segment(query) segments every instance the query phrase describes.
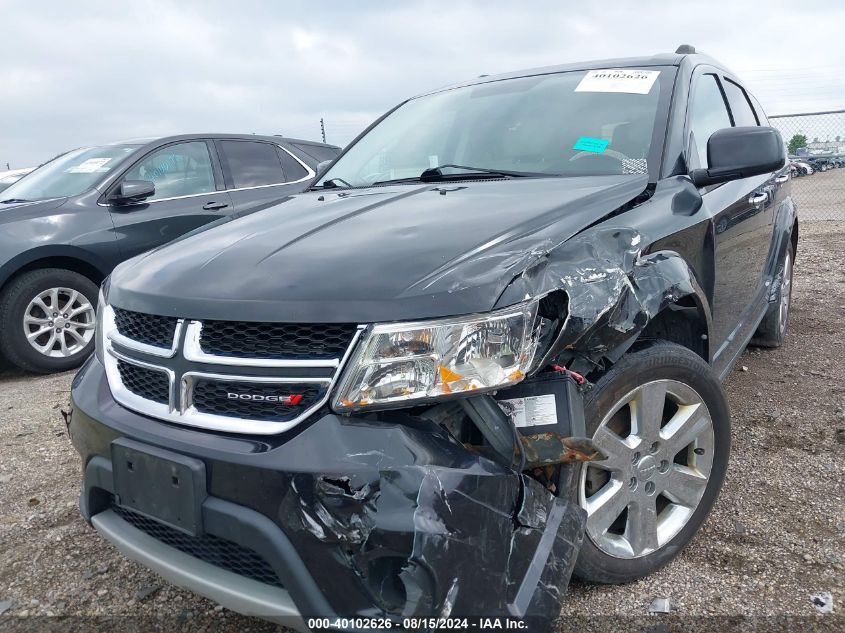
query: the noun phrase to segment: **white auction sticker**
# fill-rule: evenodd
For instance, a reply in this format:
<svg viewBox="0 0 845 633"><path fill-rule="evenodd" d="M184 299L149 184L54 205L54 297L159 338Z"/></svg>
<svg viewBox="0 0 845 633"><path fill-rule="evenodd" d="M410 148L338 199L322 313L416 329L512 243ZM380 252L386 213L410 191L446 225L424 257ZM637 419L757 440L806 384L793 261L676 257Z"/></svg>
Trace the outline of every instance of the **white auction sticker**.
<svg viewBox="0 0 845 633"><path fill-rule="evenodd" d="M69 173L93 173L97 171L106 171L109 169L104 167L107 163L111 161L111 158L90 158L77 165L66 170Z"/></svg>
<svg viewBox="0 0 845 633"><path fill-rule="evenodd" d="M654 70L617 69L589 70L576 88L574 92L611 92L641 94L648 94L661 71Z"/></svg>
<svg viewBox="0 0 845 633"><path fill-rule="evenodd" d="M498 400L499 407L513 420L515 426L519 428L532 426L549 425L557 425L556 404L554 393L545 395Z"/></svg>

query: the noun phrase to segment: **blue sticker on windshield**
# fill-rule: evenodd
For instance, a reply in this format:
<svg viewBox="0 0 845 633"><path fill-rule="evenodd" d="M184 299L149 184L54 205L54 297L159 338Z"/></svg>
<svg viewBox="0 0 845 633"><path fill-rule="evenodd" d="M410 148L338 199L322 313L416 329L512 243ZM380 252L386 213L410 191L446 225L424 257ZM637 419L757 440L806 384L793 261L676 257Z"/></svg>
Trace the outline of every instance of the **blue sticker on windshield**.
<svg viewBox="0 0 845 633"><path fill-rule="evenodd" d="M609 140L584 136L586 137L580 137L573 146L574 150L586 151L596 153L603 153L607 148L610 142Z"/></svg>

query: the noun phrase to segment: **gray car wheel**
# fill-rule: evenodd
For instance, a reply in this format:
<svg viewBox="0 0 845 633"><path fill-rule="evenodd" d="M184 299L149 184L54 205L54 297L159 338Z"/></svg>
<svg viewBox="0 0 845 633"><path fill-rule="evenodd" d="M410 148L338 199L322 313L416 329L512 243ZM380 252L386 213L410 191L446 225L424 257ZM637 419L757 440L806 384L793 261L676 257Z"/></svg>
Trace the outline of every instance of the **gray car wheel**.
<svg viewBox="0 0 845 633"><path fill-rule="evenodd" d="M569 482L572 495L587 513L586 535L575 568L576 575L586 581L607 583L629 582L643 577L671 561L692 538L712 508L724 479L730 447L730 414L720 382L708 364L691 350L669 342L653 340L628 353L597 380L584 399L588 434L608 456L606 461L585 463Z"/></svg>
<svg viewBox="0 0 845 633"><path fill-rule="evenodd" d="M68 370L80 365L93 350L96 321L96 303L98 288L90 279L76 272L62 269L42 269L23 273L9 283L0 297L0 351L10 362L26 370L42 373Z"/></svg>
<svg viewBox="0 0 845 633"><path fill-rule="evenodd" d="M579 489L579 501L588 513L587 534L598 549L611 556L626 559L643 557L666 545L689 521L701 501L712 470L714 441L713 423L708 408L698 393L687 384L671 379L652 380L636 387L622 397L603 418L593 435L593 440L608 456L607 460L582 468Z"/></svg>

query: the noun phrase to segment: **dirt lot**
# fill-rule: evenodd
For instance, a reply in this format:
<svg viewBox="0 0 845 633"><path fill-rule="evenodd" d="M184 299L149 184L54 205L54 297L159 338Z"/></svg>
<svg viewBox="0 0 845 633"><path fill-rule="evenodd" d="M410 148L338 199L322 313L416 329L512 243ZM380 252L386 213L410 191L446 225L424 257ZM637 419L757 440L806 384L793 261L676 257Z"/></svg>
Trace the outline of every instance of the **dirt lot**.
<svg viewBox="0 0 845 633"><path fill-rule="evenodd" d="M800 216L803 220L822 220L844 222L845 218L845 207L842 203L845 198L845 168L839 168L823 172L816 172L809 176L805 176L793 179L792 188L792 195L799 208Z"/></svg>
<svg viewBox="0 0 845 633"><path fill-rule="evenodd" d="M725 487L714 511L690 547L663 571L629 586L573 586L564 612L567 617L645 616L654 598L668 598L679 617L694 620L700 616L807 616L803 625L843 627L845 606L845 371L842 342L845 326L845 230L821 224L804 229L797 259L792 320L787 344L779 350L749 350L727 383L734 423L732 458ZM271 625L232 614L188 592L171 587L151 573L121 557L80 519L76 504L81 467L68 439L59 409L67 405L70 374L47 377L24 376L7 370L0 378L0 614L0 628L69 628L69 622L103 630L168 627L241 631L270 630ZM19 618L26 615L91 616L104 615L149 616L156 619L76 620ZM834 615L819 615L810 598L819 591L833 594Z"/></svg>

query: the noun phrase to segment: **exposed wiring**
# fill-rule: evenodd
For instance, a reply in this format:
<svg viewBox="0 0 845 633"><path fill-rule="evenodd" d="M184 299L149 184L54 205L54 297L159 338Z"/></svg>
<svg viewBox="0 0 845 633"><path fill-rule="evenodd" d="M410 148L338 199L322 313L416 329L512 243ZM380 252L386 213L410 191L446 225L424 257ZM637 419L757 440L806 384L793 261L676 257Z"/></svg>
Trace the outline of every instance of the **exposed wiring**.
<svg viewBox="0 0 845 633"><path fill-rule="evenodd" d="M578 385L585 385L587 382L586 378L582 375L578 373L568 369L565 366L557 364L550 364L550 368L556 372L565 374L569 376L575 380Z"/></svg>

